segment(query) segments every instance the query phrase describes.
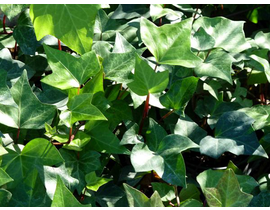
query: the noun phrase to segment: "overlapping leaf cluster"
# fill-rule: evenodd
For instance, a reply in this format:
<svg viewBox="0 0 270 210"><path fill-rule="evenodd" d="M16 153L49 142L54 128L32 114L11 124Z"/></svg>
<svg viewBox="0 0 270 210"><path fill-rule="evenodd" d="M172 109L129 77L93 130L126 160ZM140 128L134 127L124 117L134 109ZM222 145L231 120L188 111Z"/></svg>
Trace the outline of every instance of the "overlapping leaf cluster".
<svg viewBox="0 0 270 210"><path fill-rule="evenodd" d="M244 31L244 21L235 21L212 13L219 11L215 5L192 6L188 5L1 5L2 21L0 39L0 206L46 206L59 207L108 206L153 207L174 206L193 207L208 206L212 207L269 206L270 191L268 155L270 151L270 136L269 109L267 94L270 77L269 58L270 34L259 30L247 37ZM247 7L249 21L257 22L255 14L270 11L268 7ZM244 6L222 5L222 11L229 14Z"/></svg>

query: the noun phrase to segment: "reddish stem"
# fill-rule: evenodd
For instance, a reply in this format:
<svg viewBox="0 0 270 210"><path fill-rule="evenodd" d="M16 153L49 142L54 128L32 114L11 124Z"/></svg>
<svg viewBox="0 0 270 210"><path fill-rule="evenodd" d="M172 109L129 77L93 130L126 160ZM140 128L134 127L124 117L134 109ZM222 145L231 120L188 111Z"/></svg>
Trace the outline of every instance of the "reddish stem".
<svg viewBox="0 0 270 210"><path fill-rule="evenodd" d="M20 132L20 128L18 128L16 139L15 143L17 144L19 139Z"/></svg>
<svg viewBox="0 0 270 210"><path fill-rule="evenodd" d="M3 18L3 23L2 21L3 28L3 32L0 33L2 34L10 34L14 33L11 31L12 32L7 32L6 29L6 15L4 15Z"/></svg>
<svg viewBox="0 0 270 210"><path fill-rule="evenodd" d="M148 93L145 103L144 111L143 114L142 119L140 125L138 134L141 135L142 133L142 131L145 119L147 117L149 109L149 103L150 93Z"/></svg>
<svg viewBox="0 0 270 210"><path fill-rule="evenodd" d="M173 113L174 113L175 110L172 110L170 111L163 116L161 118L158 122L160 123L161 121L165 119Z"/></svg>
<svg viewBox="0 0 270 210"><path fill-rule="evenodd" d="M61 52L62 51L61 42L58 38L58 48Z"/></svg>
<svg viewBox="0 0 270 210"><path fill-rule="evenodd" d="M265 104L265 97L263 89L263 84L260 84L260 100L262 104Z"/></svg>
<svg viewBox="0 0 270 210"><path fill-rule="evenodd" d="M82 202L84 200L86 191L86 188L84 188L83 194L81 196L80 201Z"/></svg>
<svg viewBox="0 0 270 210"><path fill-rule="evenodd" d="M159 20L159 26L163 25L162 24L162 16Z"/></svg>
<svg viewBox="0 0 270 210"><path fill-rule="evenodd" d="M78 96L80 93L80 87L78 87L77 94Z"/></svg>

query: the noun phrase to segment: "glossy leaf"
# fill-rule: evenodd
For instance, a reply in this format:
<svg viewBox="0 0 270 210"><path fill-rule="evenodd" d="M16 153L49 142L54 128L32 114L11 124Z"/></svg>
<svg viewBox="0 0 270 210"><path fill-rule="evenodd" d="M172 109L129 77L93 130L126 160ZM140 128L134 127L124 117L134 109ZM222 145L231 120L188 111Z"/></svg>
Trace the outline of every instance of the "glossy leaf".
<svg viewBox="0 0 270 210"><path fill-rule="evenodd" d="M97 177L95 172L90 172L92 173L86 174L85 178L87 185L86 184L87 189L94 190L92 191L97 191L101 186L107 183L113 179L104 178L100 177Z"/></svg>
<svg viewBox="0 0 270 210"><path fill-rule="evenodd" d="M141 26L140 31L142 40L152 54L155 56L156 60L159 64L178 65L190 68L193 68L198 65L202 61L198 57L191 52L191 45L190 40L192 19L188 19L174 24L166 24L160 27L155 26L152 22L142 17L141 22ZM174 53L178 51L180 53Z"/></svg>
<svg viewBox="0 0 270 210"><path fill-rule="evenodd" d="M69 101L67 105L68 109L61 113L60 118L68 127L71 127L75 122L83 120L107 120L107 119L98 108L91 104L91 102L93 98L93 94L88 93L84 93L84 94L77 95L70 100Z"/></svg>
<svg viewBox="0 0 270 210"><path fill-rule="evenodd" d="M1 186L9 182L12 182L13 180L4 170L0 168L0 186Z"/></svg>
<svg viewBox="0 0 270 210"><path fill-rule="evenodd" d="M224 152L228 151L234 154L239 155L243 154L248 155L256 155L268 158L268 157L261 145L259 144L256 136L251 125L253 124L254 120L245 114L241 112L234 111L232 112L227 112L222 115L219 119L216 126L215 133L215 137L207 136L201 140L200 145L200 150L202 154L205 154L211 157L216 158L220 157Z"/></svg>
<svg viewBox="0 0 270 210"><path fill-rule="evenodd" d="M240 189L239 184L236 177L234 173L231 169L227 169L224 173L217 185L216 188L205 188L205 195L208 203L210 207L234 207L238 206L239 207L247 207L250 202L253 196L249 194L245 193L243 193Z"/></svg>
<svg viewBox="0 0 270 210"><path fill-rule="evenodd" d="M15 146L15 151L7 148L8 153L2 157L2 164L1 166L5 171L14 181L8 184L10 189L15 188L33 169L38 168L44 165L52 166L60 163L64 161L62 157L58 151L48 140L41 138L31 140L28 144L27 142L26 146L21 150Z"/></svg>
<svg viewBox="0 0 270 210"><path fill-rule="evenodd" d="M163 138L158 147L157 150L150 150L146 144L141 143L134 146L132 150L131 157L131 162L136 172L141 172L155 170L160 177L165 181L171 184L185 187L186 183L185 176L185 164L181 152L185 150L190 148L194 148L199 147L189 139L179 135L173 134L167 136Z"/></svg>
<svg viewBox="0 0 270 210"><path fill-rule="evenodd" d="M24 10L30 5L27 4L1 4L1 9L8 18L10 20L11 20L21 13Z"/></svg>
<svg viewBox="0 0 270 210"><path fill-rule="evenodd" d="M264 33L261 31L259 31L256 35L254 39L256 44L261 48L270 50L270 33Z"/></svg>
<svg viewBox="0 0 270 210"><path fill-rule="evenodd" d="M162 105L169 109L178 110L183 113L185 108L195 92L197 87L198 78L194 77L189 77L182 80L175 81L170 88L167 93L160 97L160 101Z"/></svg>
<svg viewBox="0 0 270 210"><path fill-rule="evenodd" d="M120 145L133 144L142 143L143 141L143 137L140 135L138 135L139 128L138 124L134 123L124 134L122 140L121 139Z"/></svg>
<svg viewBox="0 0 270 210"><path fill-rule="evenodd" d="M173 186L171 186L165 183L153 182L151 184L153 188L153 191L157 191L158 192L160 196L162 201L170 201L174 199L175 198L175 194Z"/></svg>
<svg viewBox="0 0 270 210"><path fill-rule="evenodd" d="M90 5L52 5L48 4L44 5L38 4L32 4L30 7L30 16L34 26L36 35L38 40L42 39L45 35L52 35L59 39L69 47L81 55L91 50L93 34L95 19L97 12L101 7L97 4ZM76 17L76 22L74 18L74 17Z"/></svg>
<svg viewBox="0 0 270 210"><path fill-rule="evenodd" d="M157 73L148 65L146 61L141 58L137 55L136 58L135 70L134 77L134 81L133 81L127 85L132 91L141 96L147 95L149 93L157 93L163 91L167 86L169 79L169 72L167 71L161 72L157 72Z"/></svg>
<svg viewBox="0 0 270 210"><path fill-rule="evenodd" d="M10 90L6 85L6 71L0 71L1 79L0 88L0 92L3 92L4 95L0 98L0 123L14 128L29 129L40 129L44 128L44 123L51 123L54 117L56 110L54 106L41 103L33 93L29 84L26 71L25 70L19 80L15 83Z"/></svg>
<svg viewBox="0 0 270 210"><path fill-rule="evenodd" d="M164 207L164 206L158 193L156 192L149 198L144 194L138 190L124 183L123 185L127 195L128 202L130 207Z"/></svg>
<svg viewBox="0 0 270 210"><path fill-rule="evenodd" d="M44 47L48 60L50 66L53 71L53 73L45 77L41 81L47 84L58 88L63 90L75 87L75 88L79 88L83 84L92 76L96 75L100 70L100 64L96 55L93 51L86 53L78 58L75 57L65 52L54 49L45 45Z"/></svg>
<svg viewBox="0 0 270 210"><path fill-rule="evenodd" d="M207 33L203 27L200 27L194 34L192 37L191 42L191 47L197 49L199 51L203 51L213 49L215 45L215 41L213 37L212 37Z"/></svg>
<svg viewBox="0 0 270 210"><path fill-rule="evenodd" d="M233 57L226 53L222 51L214 51L209 54L209 55L204 61L203 63L195 68L194 71L197 76L206 76L218 78L222 79L232 84L231 72L232 70L232 62L234 61Z"/></svg>
<svg viewBox="0 0 270 210"><path fill-rule="evenodd" d="M245 36L243 29L244 21L233 21L223 17L218 17L212 18L206 17L202 17L195 21L193 27L196 32L201 26L205 31L205 32L211 36L215 41L215 43L214 47L216 48L220 47L227 51L232 52L241 52L251 47L247 41L246 43Z"/></svg>

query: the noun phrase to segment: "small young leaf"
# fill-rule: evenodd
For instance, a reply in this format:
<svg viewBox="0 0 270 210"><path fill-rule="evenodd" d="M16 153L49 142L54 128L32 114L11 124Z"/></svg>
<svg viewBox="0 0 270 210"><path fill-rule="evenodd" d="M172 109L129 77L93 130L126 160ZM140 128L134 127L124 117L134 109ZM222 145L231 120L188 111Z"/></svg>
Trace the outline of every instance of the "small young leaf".
<svg viewBox="0 0 270 210"><path fill-rule="evenodd" d="M94 191L98 191L99 188L103 185L107 183L113 179L104 178L100 177L97 177L95 172L90 172L92 173L86 174L85 178L87 185L86 184L87 189L93 190Z"/></svg>

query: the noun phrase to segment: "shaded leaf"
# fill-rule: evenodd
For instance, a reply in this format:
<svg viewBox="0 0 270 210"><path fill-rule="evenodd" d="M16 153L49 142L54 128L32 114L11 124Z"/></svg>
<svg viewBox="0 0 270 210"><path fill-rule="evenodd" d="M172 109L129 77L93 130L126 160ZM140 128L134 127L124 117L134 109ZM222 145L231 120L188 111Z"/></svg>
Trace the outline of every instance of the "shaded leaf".
<svg viewBox="0 0 270 210"><path fill-rule="evenodd" d="M234 154L239 155L243 154L248 155L256 155L268 158L268 157L261 145L259 143L256 135L251 125L253 124L254 120L245 114L241 112L235 111L230 112L225 112L219 119L216 126L215 133L215 137L207 136L201 140L200 145L200 149L201 153L217 159L219 157L225 152L228 151Z"/></svg>
<svg viewBox="0 0 270 210"><path fill-rule="evenodd" d="M62 181L60 177L57 177L57 185L53 200L51 206L52 207L91 207L91 205L84 205L79 202L67 188Z"/></svg>

